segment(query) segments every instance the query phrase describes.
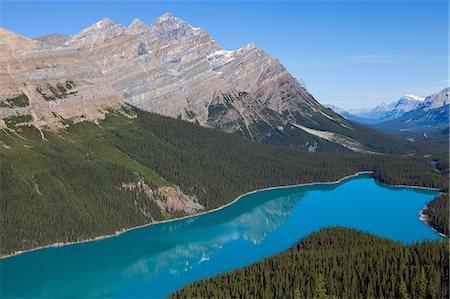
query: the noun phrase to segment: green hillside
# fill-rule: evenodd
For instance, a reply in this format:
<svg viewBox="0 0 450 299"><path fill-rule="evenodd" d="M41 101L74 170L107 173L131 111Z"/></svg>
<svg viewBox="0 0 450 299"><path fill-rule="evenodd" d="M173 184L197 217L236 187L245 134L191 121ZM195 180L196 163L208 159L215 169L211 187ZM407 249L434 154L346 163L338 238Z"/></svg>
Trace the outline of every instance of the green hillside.
<svg viewBox="0 0 450 299"><path fill-rule="evenodd" d="M111 111L106 119L97 124L90 122L75 124L66 121L68 128L57 132L46 130L41 133L36 128L22 125L28 117L17 117L6 120L7 126L0 133L0 208L2 212L0 216L0 249L3 254L58 242L77 241L160 220L184 215L183 211L162 211L154 199L164 202L166 198L157 192L163 186L179 186L184 193L195 196L204 209L212 209L230 202L240 194L256 189L265 187L310 182L335 180L358 171L375 170L374 176L387 183L415 185L448 189L447 176L435 172L427 159L398 156L345 153L308 153L293 149L270 146L248 141L244 138L128 107L125 111ZM141 183L148 185L155 197L150 197Z"/></svg>
<svg viewBox="0 0 450 299"><path fill-rule="evenodd" d="M171 298L448 298L449 264L449 257L448 241L429 241L407 245L351 229L337 227L325 229L304 239L298 244L286 251L267 258L243 268L188 285L173 294Z"/></svg>
<svg viewBox="0 0 450 299"><path fill-rule="evenodd" d="M449 219L449 200L448 193L432 200L427 206L427 207L423 212L427 218L427 222L433 227L440 233L446 235L447 237L450 236Z"/></svg>

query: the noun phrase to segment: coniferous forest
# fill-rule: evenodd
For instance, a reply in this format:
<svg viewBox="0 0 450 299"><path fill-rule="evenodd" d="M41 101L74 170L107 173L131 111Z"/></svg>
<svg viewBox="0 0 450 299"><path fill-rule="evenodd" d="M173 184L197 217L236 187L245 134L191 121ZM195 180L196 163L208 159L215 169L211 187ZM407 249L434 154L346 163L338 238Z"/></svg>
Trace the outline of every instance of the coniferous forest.
<svg viewBox="0 0 450 299"><path fill-rule="evenodd" d="M448 190L448 175L435 172L428 158L416 156L377 155L357 153L310 153L294 149L259 144L236 136L166 117L130 108L126 111L112 111L106 119L97 124L90 122L74 124L67 121L68 128L57 132L43 130L43 137L35 127L20 126L17 122L7 122L10 130L0 131L0 189L1 203L0 250L2 255L57 242L77 241L115 232L119 230L178 216L179 214L164 215L155 203L150 201L143 193L122 188L123 184L135 183L143 181L154 190L161 186L179 185L184 193L195 196L207 211L230 202L239 195L252 190L267 187L312 182L333 181L360 171L374 171L374 177L388 184L414 185Z"/></svg>
<svg viewBox="0 0 450 299"><path fill-rule="evenodd" d="M352 229L336 227L322 230L312 234L288 250L264 259L241 269L218 275L206 280L197 281L179 290L169 297L174 298L449 298L449 256L448 241L427 241L407 245Z"/></svg>
<svg viewBox="0 0 450 299"><path fill-rule="evenodd" d="M30 1L0 0L0 299L95 298L244 299L450 299L450 85L448 68L450 0L419 1L407 0L303 1L132 0Z"/></svg>
<svg viewBox="0 0 450 299"><path fill-rule="evenodd" d="M429 203L423 212L427 219L427 223L437 230L438 232L447 236L447 238L450 234L449 225L449 199L447 194L436 198Z"/></svg>

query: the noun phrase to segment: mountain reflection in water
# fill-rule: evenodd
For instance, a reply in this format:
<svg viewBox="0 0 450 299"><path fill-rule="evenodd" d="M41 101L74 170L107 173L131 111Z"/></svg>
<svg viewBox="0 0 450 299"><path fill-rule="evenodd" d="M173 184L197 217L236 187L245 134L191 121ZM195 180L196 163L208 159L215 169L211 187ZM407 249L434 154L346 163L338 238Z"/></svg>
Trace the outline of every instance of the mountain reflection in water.
<svg viewBox="0 0 450 299"><path fill-rule="evenodd" d="M275 229L284 223L285 219L290 216L293 209L297 206L301 199L307 192L300 192L295 194L276 198L265 202L249 211L229 220L229 221L208 226L192 225L200 219L194 218L178 223L172 222L161 228L165 233L162 241L167 244L173 244L173 246L165 248L159 252L151 255L146 256L134 263L126 269L126 273L132 275L134 274L143 275L149 278L153 277L162 269L168 271L173 275L178 275L182 272L188 271L194 266L202 262L209 260L227 243L232 240L242 239L247 240L255 244L259 244ZM215 234L217 230L228 232L227 234ZM190 239L186 240L186 231L189 231Z"/></svg>

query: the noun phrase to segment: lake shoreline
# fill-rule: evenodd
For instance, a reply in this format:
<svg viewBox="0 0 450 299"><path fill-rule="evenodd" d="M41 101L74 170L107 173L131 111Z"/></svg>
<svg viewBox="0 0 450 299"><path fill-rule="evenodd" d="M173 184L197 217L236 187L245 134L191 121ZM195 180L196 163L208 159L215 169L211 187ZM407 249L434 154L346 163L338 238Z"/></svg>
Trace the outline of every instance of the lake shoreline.
<svg viewBox="0 0 450 299"><path fill-rule="evenodd" d="M420 215L419 219L434 231L441 236L447 239L450 237L440 232L429 223L429 217L423 212L427 209L428 205L425 205L425 207L419 211Z"/></svg>
<svg viewBox="0 0 450 299"><path fill-rule="evenodd" d="M316 185L327 185L338 184L347 179L366 174L373 174L373 171L361 171L344 177L338 180L334 181L317 182L303 183L291 185L276 186L253 190L240 195L232 201L224 205L217 208L202 212L177 218L169 219L161 221L149 223L116 231L115 233L104 235L78 241L66 242L58 242L33 248L32 249L17 251L7 255L1 255L0 259L4 259L30 252L47 248L58 247L96 241L104 239L118 236L129 231L140 229L154 225L168 223L176 221L195 217L219 211L233 205L245 196L259 192L280 189L298 187ZM389 186L403 188L412 188L439 191L437 188L432 188L416 186L396 185L391 185L385 184ZM428 224L422 217L422 209L420 219L438 233L435 229Z"/></svg>

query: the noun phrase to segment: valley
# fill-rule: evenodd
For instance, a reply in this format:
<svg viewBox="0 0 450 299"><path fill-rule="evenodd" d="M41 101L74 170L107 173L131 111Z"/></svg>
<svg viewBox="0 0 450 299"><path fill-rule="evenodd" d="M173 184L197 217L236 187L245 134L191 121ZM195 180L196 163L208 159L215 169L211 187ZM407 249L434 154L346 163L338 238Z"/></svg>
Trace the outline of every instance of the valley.
<svg viewBox="0 0 450 299"><path fill-rule="evenodd" d="M129 107L123 110L110 111L104 120L97 124L90 122L69 125L67 129L57 132L36 129L18 121L5 121L9 126L0 135L0 148L2 181L1 190L3 195L2 208L2 230L15 233L2 234L1 253L6 254L54 243L78 241L116 232L123 229L219 207L230 202L240 194L260 188L310 182L335 180L359 171L373 171L376 178L389 184L414 185L448 190L447 176L435 172L428 158L348 153L310 153L298 150L259 144L240 137ZM193 202L196 209L176 208L162 208L169 197L161 191L167 187L181 189L173 195L182 202Z"/></svg>
<svg viewBox="0 0 450 299"><path fill-rule="evenodd" d="M444 148L448 145L449 137L449 107L450 103L448 97L450 89L448 87L425 98L410 95L406 95L397 101L389 104L382 104L371 109L360 111L355 115L337 107L329 107L349 120L364 124L369 127L397 136L404 140L411 142L433 143Z"/></svg>
<svg viewBox="0 0 450 299"><path fill-rule="evenodd" d="M244 32L259 15L253 12L240 19L236 10L218 23L213 20L210 32L233 50L227 50L206 31L168 12L160 15L150 22L122 17L134 3L114 16L129 23L128 27L104 17L95 22L88 13L78 16L76 29L38 36L0 27L0 298L128 298L143 297L286 298L376 297L389 298L440 298L448 296L449 178L449 87L424 97L407 94L392 102L365 109L341 109L335 99L357 103L406 85L419 89L421 85L442 86L425 80L419 84L410 77L390 83L388 76L406 55L391 55L400 61L394 63L382 55L360 55L349 51L367 44L349 46L347 50L334 53L340 44L363 38L321 37L330 27L303 40L297 33L315 26L287 26L285 22L307 22L309 15L283 19L247 37ZM245 43L235 46L224 23L241 22ZM387 88L362 84L377 73ZM263 49L248 41L272 36ZM328 94L334 105L324 105L316 95ZM309 89L299 76L299 70L314 82ZM106 5L96 16L115 9L115 5ZM358 69L360 73L351 80L346 77ZM395 41L376 43L387 48ZM76 14L61 13L68 21ZM26 31L42 25L29 24ZM51 11L61 5L54 2ZM283 43L276 39L286 35ZM270 10L271 18L279 18Z"/></svg>

